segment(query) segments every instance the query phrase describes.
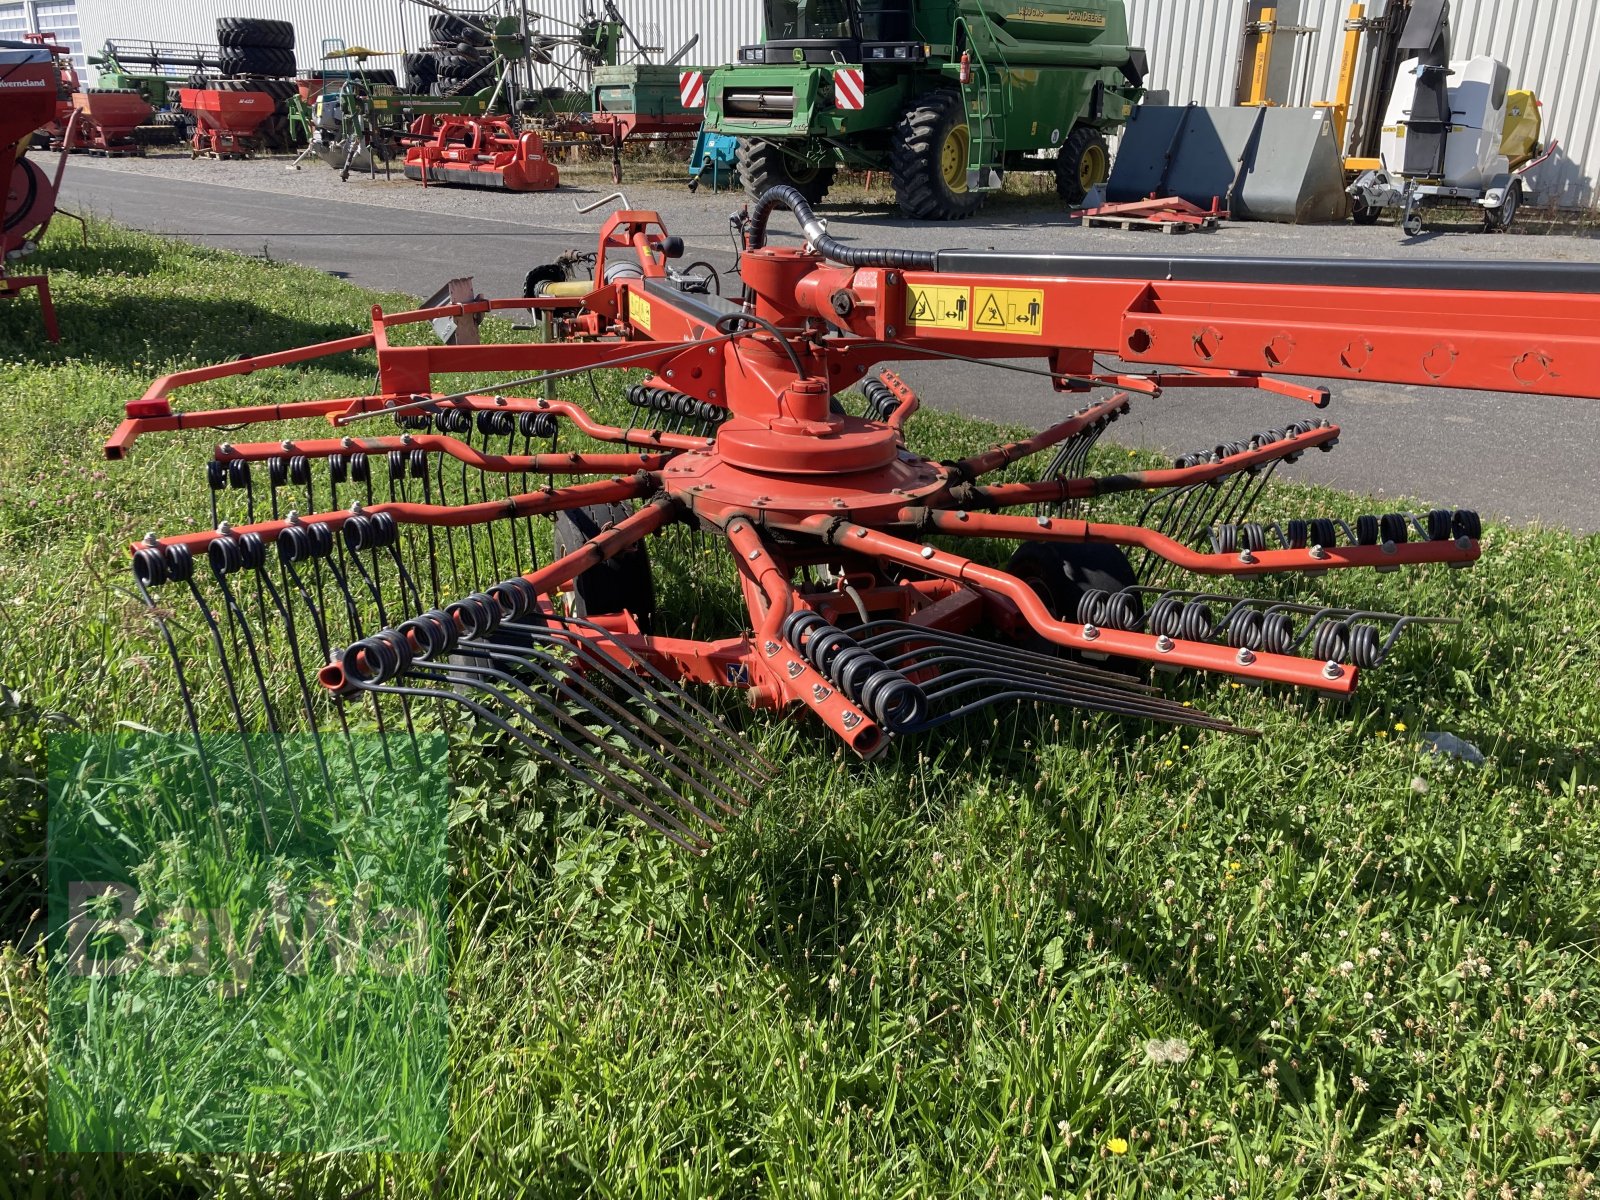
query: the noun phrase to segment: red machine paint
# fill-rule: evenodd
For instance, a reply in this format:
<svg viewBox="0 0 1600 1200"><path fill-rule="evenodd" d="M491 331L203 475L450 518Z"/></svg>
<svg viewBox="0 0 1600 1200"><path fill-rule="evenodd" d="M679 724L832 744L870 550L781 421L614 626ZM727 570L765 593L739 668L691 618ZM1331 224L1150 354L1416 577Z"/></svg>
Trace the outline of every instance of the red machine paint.
<svg viewBox="0 0 1600 1200"><path fill-rule="evenodd" d="M50 47L0 50L0 150L0 178L7 181L3 226L0 230L0 296L11 296L30 289L37 291L47 334L52 342L60 340L47 278L42 275L11 275L10 265L26 256L45 233L56 210L56 199L65 165L64 153L53 176L23 154L22 147L34 132L51 124L57 116L61 77ZM66 133L73 133L73 117L67 117Z"/></svg>
<svg viewBox="0 0 1600 1200"><path fill-rule="evenodd" d="M427 131L428 140L407 150L404 172L407 178L427 184L441 184L520 192L554 191L559 185L559 170L545 157L543 141L536 132L517 132L506 118L450 116L429 124Z"/></svg>
<svg viewBox="0 0 1600 1200"><path fill-rule="evenodd" d="M192 157L208 154L218 158L247 158L261 148L261 127L275 112L277 100L266 92L228 92L183 87L180 91L180 105L194 115L196 122L191 147Z"/></svg>

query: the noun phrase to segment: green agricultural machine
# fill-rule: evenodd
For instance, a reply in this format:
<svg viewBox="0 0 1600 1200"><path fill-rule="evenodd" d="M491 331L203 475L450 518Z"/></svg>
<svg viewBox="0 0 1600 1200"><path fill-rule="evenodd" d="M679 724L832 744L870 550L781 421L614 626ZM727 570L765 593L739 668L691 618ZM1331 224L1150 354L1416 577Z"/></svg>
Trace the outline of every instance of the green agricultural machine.
<svg viewBox="0 0 1600 1200"><path fill-rule="evenodd" d="M1123 125L1142 96L1147 63L1143 49L1129 46L1124 0L765 0L765 42L742 49L737 63L714 72L707 85L705 130L740 138L739 173L752 195L778 184L793 185L814 203L823 199L840 165L891 172L902 212L915 219L956 219L972 215L1009 170L1043 169L1053 155L1060 199L1073 208L1110 173L1106 136Z"/></svg>

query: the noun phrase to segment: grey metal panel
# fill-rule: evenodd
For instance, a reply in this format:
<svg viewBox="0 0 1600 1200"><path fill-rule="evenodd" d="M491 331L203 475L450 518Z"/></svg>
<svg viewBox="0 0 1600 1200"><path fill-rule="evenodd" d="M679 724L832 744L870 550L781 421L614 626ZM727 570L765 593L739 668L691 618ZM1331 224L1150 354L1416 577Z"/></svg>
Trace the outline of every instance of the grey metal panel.
<svg viewBox="0 0 1600 1200"><path fill-rule="evenodd" d="M1600 168L1600 17L1595 0L1453 0L1454 58L1490 55L1508 63L1513 86L1532 88L1542 99L1547 138L1561 141L1569 163L1560 173L1557 197L1564 206L1594 204ZM1166 93L1163 103L1221 105L1231 102L1236 81L1246 0L1128 0L1132 38L1149 51L1152 89ZM1337 81L1348 0L1298 0L1298 22L1323 30L1298 70L1297 100L1331 100ZM1382 12L1385 0L1371 0L1368 15Z"/></svg>

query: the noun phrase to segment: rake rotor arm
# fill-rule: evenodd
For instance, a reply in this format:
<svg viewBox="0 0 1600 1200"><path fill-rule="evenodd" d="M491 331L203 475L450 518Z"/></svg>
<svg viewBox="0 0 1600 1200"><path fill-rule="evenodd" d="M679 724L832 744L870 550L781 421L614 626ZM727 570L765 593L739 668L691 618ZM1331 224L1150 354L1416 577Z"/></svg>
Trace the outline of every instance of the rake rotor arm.
<svg viewBox="0 0 1600 1200"><path fill-rule="evenodd" d="M964 507L979 509L1003 509L1030 505L1053 504L1136 491L1160 490L1211 482L1277 462L1292 459L1312 449L1331 448L1343 432L1338 425L1325 424L1306 432L1228 458L1189 467L1130 472L1110 476L1057 479L1036 482L975 486L957 493Z"/></svg>
<svg viewBox="0 0 1600 1200"><path fill-rule="evenodd" d="M1350 694L1356 686L1357 668L1335 664L1336 676L1327 665L1299 658L1261 653L1242 654L1220 646L1108 629L1096 629L1055 619L1032 588L1014 576L930 545L918 546L888 533L829 518L815 518L803 523L804 530L855 553L865 554L992 593L1010 603L1036 633L1053 643L1079 652L1102 653L1149 662L1218 672L1245 678L1285 683L1337 694ZM1034 522L1018 522L1032 527L1026 532L993 533L989 536L1036 537L1042 532ZM966 532L957 514L951 521L953 532ZM1061 522L1062 526L1084 527L1083 522Z"/></svg>
<svg viewBox="0 0 1600 1200"><path fill-rule="evenodd" d="M193 533L156 541L162 551L181 546L197 558L208 553L215 543L254 535L269 545L280 541L292 527L322 526L336 533L358 518L390 517L399 524L446 528L464 528L494 522L640 498L653 494L659 486L656 476L643 471L631 479L617 479L522 494L497 500L458 505L394 502L353 507L349 510L230 527L227 531ZM134 543L133 554L152 548L149 542Z"/></svg>
<svg viewBox="0 0 1600 1200"><path fill-rule="evenodd" d="M1430 542L1290 550L1246 551L1240 554L1208 554L1196 551L1161 533L1139 526L1104 524L1050 517L1031 518L982 513L949 512L909 507L899 514L903 524L953 536L1074 543L1094 542L1145 549L1183 569L1204 575L1258 576L1296 571L1472 563L1481 558L1481 546L1476 540Z"/></svg>
<svg viewBox="0 0 1600 1200"><path fill-rule="evenodd" d="M881 751L887 744L877 724L818 672L779 632L784 620L797 609L799 599L785 570L780 569L772 551L748 519L740 517L728 523L724 531L730 543L741 576L749 582L746 593L760 654L756 660L769 690L786 700L808 706L857 753L868 758ZM758 605L756 596L766 599L764 610Z"/></svg>
<svg viewBox="0 0 1600 1200"><path fill-rule="evenodd" d="M214 454L217 462L263 462L290 454L317 460L358 452L375 458L395 452L443 455L487 473L558 475L612 475L659 471L671 460L672 454L587 454L575 452L528 455L489 455L452 436L424 434L407 435L393 437L320 439L290 442L288 450L282 441L219 446Z"/></svg>

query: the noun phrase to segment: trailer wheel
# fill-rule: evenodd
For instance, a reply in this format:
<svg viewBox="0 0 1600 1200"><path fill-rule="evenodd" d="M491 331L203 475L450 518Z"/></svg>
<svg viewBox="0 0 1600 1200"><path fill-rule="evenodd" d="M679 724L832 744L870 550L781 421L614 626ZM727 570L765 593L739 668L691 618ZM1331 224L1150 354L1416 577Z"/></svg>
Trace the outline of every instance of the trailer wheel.
<svg viewBox="0 0 1600 1200"><path fill-rule="evenodd" d="M1507 189L1501 205L1498 209L1486 209L1484 216L1484 231L1488 233L1504 233L1511 228L1520 206L1521 196L1521 182L1513 182Z"/></svg>
<svg viewBox="0 0 1600 1200"><path fill-rule="evenodd" d="M1365 200L1357 199L1352 202L1351 220L1358 226L1372 226L1378 223L1383 213L1382 209L1368 204Z"/></svg>
<svg viewBox="0 0 1600 1200"><path fill-rule="evenodd" d="M775 186L785 185L793 187L812 205L820 204L833 184L837 167L832 163L817 165L797 158L775 143L754 139L739 139L736 154L737 169L744 189L756 199Z"/></svg>
<svg viewBox="0 0 1600 1200"><path fill-rule="evenodd" d="M641 630L647 634L652 632L656 602L655 591L648 553L643 543L638 543L614 558L583 571L570 583L567 607L570 615L581 618L630 613ZM622 504L606 504L558 512L555 524L555 553L558 558L569 554L597 535L607 526L619 522L631 514L629 507Z"/></svg>
<svg viewBox="0 0 1600 1200"><path fill-rule="evenodd" d="M1056 166L1056 179L1058 195L1063 204L1070 209L1078 209L1092 189L1109 179L1110 154L1106 141L1098 130L1090 126L1080 125L1071 132L1059 151Z"/></svg>
<svg viewBox="0 0 1600 1200"><path fill-rule="evenodd" d="M900 210L909 218L923 220L955 220L973 216L983 204L984 194L968 190L966 177L971 135L962 94L949 88L925 94L903 116L892 134L891 170Z"/></svg>

